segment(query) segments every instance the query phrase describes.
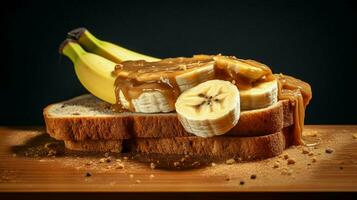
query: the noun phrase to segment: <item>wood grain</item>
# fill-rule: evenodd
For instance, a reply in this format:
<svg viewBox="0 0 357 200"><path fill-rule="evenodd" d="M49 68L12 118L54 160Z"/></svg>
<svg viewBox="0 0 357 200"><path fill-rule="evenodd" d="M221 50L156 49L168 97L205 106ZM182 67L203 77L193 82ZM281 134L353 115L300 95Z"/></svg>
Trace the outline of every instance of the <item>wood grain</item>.
<svg viewBox="0 0 357 200"><path fill-rule="evenodd" d="M210 165L201 168L181 171L177 171L158 169L151 169L149 163L144 163L131 159L125 160L123 155L112 155L112 162L98 162L104 155L87 155L67 153L63 156L52 157L40 151L47 142L54 141L46 135L42 127L0 127L0 191L124 191L128 192L145 191L357 191L357 140L351 135L357 133L357 126L323 126L315 125L305 127L304 134L309 135L313 139L321 139L321 143L314 148L307 149L314 155L302 154L303 147L291 147L284 152L290 158L294 160L296 164L288 164L282 156L254 162L229 164L217 163L215 167ZM121 159L124 168L120 170L115 159ZM327 148L333 149L332 153L325 153ZM273 168L276 162L280 162L278 168ZM256 175L256 179L251 179L252 174ZM87 171L92 176L86 177ZM243 185L239 184L244 181Z"/></svg>

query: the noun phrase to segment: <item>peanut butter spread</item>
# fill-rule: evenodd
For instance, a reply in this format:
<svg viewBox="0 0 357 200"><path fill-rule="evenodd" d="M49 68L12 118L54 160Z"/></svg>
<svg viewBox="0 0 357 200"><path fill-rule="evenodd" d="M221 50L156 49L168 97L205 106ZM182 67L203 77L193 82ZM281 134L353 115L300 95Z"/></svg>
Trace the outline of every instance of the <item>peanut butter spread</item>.
<svg viewBox="0 0 357 200"><path fill-rule="evenodd" d="M184 84L178 82L180 76L194 71L198 69L208 69L206 73L211 73L210 68L213 73L209 75L210 79L218 79L230 81L237 86L239 90L243 90L251 88L260 83L274 80L278 80L278 99L283 100L288 99L295 108L294 117L294 140L296 144L303 144L302 134L304 122L305 109L312 97L311 88L309 84L293 77L281 74L273 74L269 67L259 62L252 60L245 60L230 56L214 55L216 56L206 55L196 55L191 58L180 57L176 58L170 58L155 62L147 62L143 60L133 61L125 61L118 64L113 72L116 76L115 87L115 91L117 102L113 107L117 111L124 111L119 95L123 95L129 104L128 110L135 111L131 100L137 98L145 92L159 91L167 99L169 104L174 107L177 98L185 89ZM192 80L201 78L192 76Z"/></svg>

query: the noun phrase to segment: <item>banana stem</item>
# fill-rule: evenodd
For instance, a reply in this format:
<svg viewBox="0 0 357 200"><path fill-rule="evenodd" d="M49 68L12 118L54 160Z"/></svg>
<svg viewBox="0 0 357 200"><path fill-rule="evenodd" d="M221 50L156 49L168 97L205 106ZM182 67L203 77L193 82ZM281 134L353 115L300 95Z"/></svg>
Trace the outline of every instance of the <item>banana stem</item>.
<svg viewBox="0 0 357 200"><path fill-rule="evenodd" d="M79 56L84 55L82 54L88 53L75 41L70 39L66 39L62 44L60 48L60 53L64 54L65 55L70 58L73 63L77 63L76 62Z"/></svg>

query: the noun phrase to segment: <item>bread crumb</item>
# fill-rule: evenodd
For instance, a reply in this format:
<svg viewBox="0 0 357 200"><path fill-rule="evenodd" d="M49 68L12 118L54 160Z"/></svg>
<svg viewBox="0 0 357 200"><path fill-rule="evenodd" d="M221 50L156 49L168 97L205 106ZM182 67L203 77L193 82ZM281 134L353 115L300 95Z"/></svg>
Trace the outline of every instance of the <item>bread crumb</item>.
<svg viewBox="0 0 357 200"><path fill-rule="evenodd" d="M314 163L317 161L316 157L312 157L311 161Z"/></svg>
<svg viewBox="0 0 357 200"><path fill-rule="evenodd" d="M124 164L120 163L118 163L115 168L116 169L123 169L124 168Z"/></svg>
<svg viewBox="0 0 357 200"><path fill-rule="evenodd" d="M326 148L325 151L326 153L330 154L334 152L335 151L331 148Z"/></svg>
<svg viewBox="0 0 357 200"><path fill-rule="evenodd" d="M93 164L93 161L89 161L84 164L87 166L89 166Z"/></svg>
<svg viewBox="0 0 357 200"><path fill-rule="evenodd" d="M315 154L312 152L311 152L307 155L312 156Z"/></svg>
<svg viewBox="0 0 357 200"><path fill-rule="evenodd" d="M151 179L155 177L153 174L150 174L149 178Z"/></svg>
<svg viewBox="0 0 357 200"><path fill-rule="evenodd" d="M235 164L235 160L233 158L226 160L226 162L225 163L229 165L233 164L234 162Z"/></svg>
<svg viewBox="0 0 357 200"><path fill-rule="evenodd" d="M176 167L180 165L180 163L179 162L175 162L172 164Z"/></svg>
<svg viewBox="0 0 357 200"><path fill-rule="evenodd" d="M216 165L216 163L212 162L211 165L213 167L217 166Z"/></svg>
<svg viewBox="0 0 357 200"><path fill-rule="evenodd" d="M110 155L109 151L108 153L107 151L104 155L104 157L109 157Z"/></svg>
<svg viewBox="0 0 357 200"><path fill-rule="evenodd" d="M130 174L129 177L132 178L135 176L132 174Z"/></svg>
<svg viewBox="0 0 357 200"><path fill-rule="evenodd" d="M102 158L98 161L101 163L104 163L106 160L106 158Z"/></svg>
<svg viewBox="0 0 357 200"><path fill-rule="evenodd" d="M140 180L136 180L135 182L136 184L140 184L142 182Z"/></svg>
<svg viewBox="0 0 357 200"><path fill-rule="evenodd" d="M121 159L116 159L116 162L122 162Z"/></svg>
<svg viewBox="0 0 357 200"><path fill-rule="evenodd" d="M305 148L302 149L302 153L305 154L309 154L310 153L309 149L305 147Z"/></svg>
<svg viewBox="0 0 357 200"><path fill-rule="evenodd" d="M273 166L273 168L279 168L280 164L280 163L276 161Z"/></svg>
<svg viewBox="0 0 357 200"><path fill-rule="evenodd" d="M355 134L352 134L353 139L357 139L357 133L353 133Z"/></svg>
<svg viewBox="0 0 357 200"><path fill-rule="evenodd" d="M152 163L150 163L150 168L153 169L157 168L156 167L155 163L150 162Z"/></svg>
<svg viewBox="0 0 357 200"><path fill-rule="evenodd" d="M106 159L105 157L105 162L109 163L109 161L110 163L112 159L110 158L112 157L107 157Z"/></svg>
<svg viewBox="0 0 357 200"><path fill-rule="evenodd" d="M254 179L253 180L257 178L256 174L252 174L250 177L250 179Z"/></svg>
<svg viewBox="0 0 357 200"><path fill-rule="evenodd" d="M128 157L124 156L126 157L123 157L124 160L128 160Z"/></svg>
<svg viewBox="0 0 357 200"><path fill-rule="evenodd" d="M283 155L283 157L286 161L289 157L289 156L287 153Z"/></svg>
<svg viewBox="0 0 357 200"><path fill-rule="evenodd" d="M85 177L91 177L92 176L90 172L86 172Z"/></svg>
<svg viewBox="0 0 357 200"><path fill-rule="evenodd" d="M295 164L297 162L293 159L291 158L287 160L287 164L290 165L291 164Z"/></svg>

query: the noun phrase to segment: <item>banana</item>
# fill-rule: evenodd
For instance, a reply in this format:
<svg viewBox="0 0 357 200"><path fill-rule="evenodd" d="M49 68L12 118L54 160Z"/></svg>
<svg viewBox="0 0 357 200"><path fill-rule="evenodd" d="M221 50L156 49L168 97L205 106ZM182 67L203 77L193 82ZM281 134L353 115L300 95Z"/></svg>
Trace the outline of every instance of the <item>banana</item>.
<svg viewBox="0 0 357 200"><path fill-rule="evenodd" d="M92 34L85 28L78 28L71 31L67 34L69 38L77 40L80 45L89 52L97 54L110 60L116 63L119 63L126 60L137 60L156 61L160 60L160 59L145 55L135 52L114 44L109 42L100 40Z"/></svg>
<svg viewBox="0 0 357 200"><path fill-rule="evenodd" d="M175 104L176 111L178 115L178 118L186 131L201 137L211 137L217 135L221 135L227 132L237 124L240 116L240 97L238 88L229 81L217 80L211 80L200 84L186 91L180 95Z"/></svg>
<svg viewBox="0 0 357 200"><path fill-rule="evenodd" d="M273 81L259 83L253 87L248 89L240 90L241 110L249 110L262 108L267 107L277 102L278 100L278 85L277 80L271 80Z"/></svg>
<svg viewBox="0 0 357 200"><path fill-rule="evenodd" d="M76 41L70 39L66 39L61 45L59 50L61 54L63 54L70 58L74 65L75 71L78 78L84 87L90 92L97 97L109 103L114 104L116 101L114 89L115 76L113 76L112 72L115 67L116 63L95 54L89 53L84 50Z"/></svg>

